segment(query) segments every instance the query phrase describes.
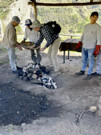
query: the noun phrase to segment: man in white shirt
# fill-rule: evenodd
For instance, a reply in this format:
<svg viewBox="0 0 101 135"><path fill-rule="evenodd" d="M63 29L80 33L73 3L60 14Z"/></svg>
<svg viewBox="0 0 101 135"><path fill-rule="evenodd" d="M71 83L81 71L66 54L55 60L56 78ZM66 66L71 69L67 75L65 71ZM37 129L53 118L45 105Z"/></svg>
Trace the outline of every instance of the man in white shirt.
<svg viewBox="0 0 101 135"><path fill-rule="evenodd" d="M90 78L91 80L92 71L93 73L94 63L94 56L95 52L94 52L96 47L100 45L101 45L101 29L100 24L99 26L96 22L98 18L98 12L92 12L90 18L91 22L84 27L84 30L80 41L77 46L77 50L83 43L82 50L82 67L80 72L76 73L78 75L84 75L85 73L85 71L87 67L87 63L89 62L89 65L87 77L85 79L89 80Z"/></svg>
<svg viewBox="0 0 101 135"><path fill-rule="evenodd" d="M20 21L19 17L18 16L14 16L13 18L12 16L12 19L10 23L8 24L6 29L5 32L3 39L3 45L7 48L8 52L9 59L11 68L13 73L15 73L16 74L18 69L20 68L18 67L17 66L17 57L15 53L15 49L16 47L21 50L22 50L21 46L20 45L17 41L17 38L16 31L15 27L19 25Z"/></svg>
<svg viewBox="0 0 101 135"><path fill-rule="evenodd" d="M24 38L22 42L23 44L27 39L28 37L29 39L29 41L35 43L37 42L40 36L40 32L35 31L31 26L32 25L32 21L29 19L28 18L25 22L26 27L25 30L25 34ZM31 53L31 57L35 64L36 64L40 65L41 59L42 59L40 53L40 48L31 50L30 49ZM35 52L36 50L36 54Z"/></svg>

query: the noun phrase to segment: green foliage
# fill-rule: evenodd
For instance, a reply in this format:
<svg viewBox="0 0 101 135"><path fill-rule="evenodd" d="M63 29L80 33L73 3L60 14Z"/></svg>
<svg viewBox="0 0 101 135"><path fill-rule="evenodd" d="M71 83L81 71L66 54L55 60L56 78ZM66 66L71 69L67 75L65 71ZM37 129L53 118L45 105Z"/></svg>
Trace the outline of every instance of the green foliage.
<svg viewBox="0 0 101 135"><path fill-rule="evenodd" d="M99 5L94 5L92 6L76 6L72 7L74 6L64 7L38 7L38 19L43 23L53 20L55 20L62 26L62 30L61 32L62 34L73 33L82 33L83 28L86 24L90 22L90 19L89 18L92 11L98 11L99 13L99 18L98 23L101 24L101 6ZM58 2L62 3L63 2L67 2L67 0L37 0L40 2L56 2L54 3ZM74 0L68 0L68 2L77 2ZM87 0L82 0L82 2L87 2ZM79 2L80 2L80 0L76 1Z"/></svg>
<svg viewBox="0 0 101 135"><path fill-rule="evenodd" d="M100 11L101 6L98 7L93 9L89 6L90 7L65 7L51 8L53 7L49 8L45 7L44 8L40 7L38 9L38 18L42 23L47 22L51 20L56 20L62 27L62 33L66 33L64 34L71 33L81 33L83 29L83 28L86 24L90 22L89 17L92 11L96 11L96 9L99 13L100 14L98 23L100 23L101 25L101 9Z"/></svg>
<svg viewBox="0 0 101 135"><path fill-rule="evenodd" d="M99 13L99 18L98 23L101 24L101 6L99 5L94 5L92 6L76 6L72 7L74 6L62 7L43 7L39 6L37 7L38 11L38 20L39 18L40 22L45 23L52 20L54 21L54 20L58 22L61 25L62 29L61 33L63 34L74 33L82 33L83 28L86 24L90 22L89 17L92 11L98 11ZM0 0L0 18L3 19L6 17L10 9L9 10L9 5L15 0ZM81 0L75 1L77 0L67 0L69 1L65 0L36 0L39 2L45 2L50 3L50 2L54 3L58 2L59 3L68 2L72 3L70 2L81 2ZM19 25L17 29L18 33L21 31L21 27ZM89 0L82 0L82 2L86 2Z"/></svg>
<svg viewBox="0 0 101 135"><path fill-rule="evenodd" d="M3 19L5 18L9 11L9 8L10 4L14 2L14 0L0 0L0 18Z"/></svg>

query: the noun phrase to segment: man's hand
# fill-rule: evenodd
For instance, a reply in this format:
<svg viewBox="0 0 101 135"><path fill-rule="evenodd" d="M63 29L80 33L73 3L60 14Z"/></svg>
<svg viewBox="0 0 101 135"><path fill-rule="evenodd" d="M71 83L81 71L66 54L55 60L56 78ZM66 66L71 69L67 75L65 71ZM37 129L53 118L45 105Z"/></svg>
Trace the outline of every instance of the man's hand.
<svg viewBox="0 0 101 135"><path fill-rule="evenodd" d="M35 49L35 45L31 46L30 46L25 49L30 49L31 50Z"/></svg>
<svg viewBox="0 0 101 135"><path fill-rule="evenodd" d="M101 45L96 45L95 51L94 51L93 55L96 57L100 52Z"/></svg>
<svg viewBox="0 0 101 135"><path fill-rule="evenodd" d="M25 43L24 39L22 42L21 40L21 44L24 44Z"/></svg>
<svg viewBox="0 0 101 135"><path fill-rule="evenodd" d="M22 50L22 47L19 45L16 47L20 50Z"/></svg>
<svg viewBox="0 0 101 135"><path fill-rule="evenodd" d="M76 47L76 50L79 51L80 51L80 49L82 46L82 42L79 41Z"/></svg>
<svg viewBox="0 0 101 135"><path fill-rule="evenodd" d="M43 51L46 49L44 48L39 49L42 51Z"/></svg>
<svg viewBox="0 0 101 135"><path fill-rule="evenodd" d="M13 45L18 48L20 50L22 50L22 46L21 48L20 43L17 43Z"/></svg>

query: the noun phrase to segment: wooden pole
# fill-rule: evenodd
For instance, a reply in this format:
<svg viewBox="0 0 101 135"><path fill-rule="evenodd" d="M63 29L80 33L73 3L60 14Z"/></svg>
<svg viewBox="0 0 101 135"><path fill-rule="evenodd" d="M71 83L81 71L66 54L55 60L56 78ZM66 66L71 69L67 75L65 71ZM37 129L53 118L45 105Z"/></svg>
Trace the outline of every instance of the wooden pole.
<svg viewBox="0 0 101 135"><path fill-rule="evenodd" d="M37 9L36 4L36 0L35 1L34 3L33 1L33 5L35 14L35 19L37 19Z"/></svg>
<svg viewBox="0 0 101 135"><path fill-rule="evenodd" d="M93 5L97 5L101 4L101 2L93 2L93 0L90 0L90 2L84 3L40 3L36 2L36 0L33 1L35 2L28 2L28 4L33 6L34 8L35 15L35 19L37 19L37 6L54 6L52 7L57 6L86 6Z"/></svg>
<svg viewBox="0 0 101 135"><path fill-rule="evenodd" d="M86 6L93 5L97 5L101 4L101 2L94 2L91 0L90 2L84 3L40 3L36 2L36 6ZM92 1L92 2L91 3L91 1Z"/></svg>
<svg viewBox="0 0 101 135"><path fill-rule="evenodd" d="M37 9L36 4L36 0L33 1L35 2L28 2L28 5L32 5L34 7L35 19L37 19Z"/></svg>
<svg viewBox="0 0 101 135"><path fill-rule="evenodd" d="M94 0L90 0L91 4L93 1Z"/></svg>

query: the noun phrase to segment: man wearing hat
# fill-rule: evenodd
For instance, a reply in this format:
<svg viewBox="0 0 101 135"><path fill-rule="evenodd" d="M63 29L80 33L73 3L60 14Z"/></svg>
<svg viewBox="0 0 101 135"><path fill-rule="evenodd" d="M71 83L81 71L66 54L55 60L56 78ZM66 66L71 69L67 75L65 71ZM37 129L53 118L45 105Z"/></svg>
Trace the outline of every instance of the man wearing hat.
<svg viewBox="0 0 101 135"><path fill-rule="evenodd" d="M53 35L52 30L49 26L48 28L48 25L41 25L39 21L37 20L36 19L33 23L33 27L35 31L39 31L40 33L40 37L36 44L33 46L28 48L31 48L29 49L37 48L42 43L44 39L48 42L46 44L42 49L41 47L41 51L43 51L47 48L49 47L48 55L50 66L54 66L54 70L55 74L56 74L60 73L57 71L59 71L59 67L57 59L57 54L61 41L61 40L58 34L54 34Z"/></svg>
<svg viewBox="0 0 101 135"><path fill-rule="evenodd" d="M28 37L29 39L29 41L35 43L37 42L40 36L40 33L36 31L32 28L32 21L29 19L28 18L25 22L26 27L25 30L25 35L23 41L20 43L24 43L27 39ZM35 64L36 66L37 64L40 65L41 59L42 59L40 53L40 48L36 49L29 50L31 51L31 57L33 61ZM35 52L36 50L36 54Z"/></svg>
<svg viewBox="0 0 101 135"><path fill-rule="evenodd" d="M23 50L22 49L20 45L17 41L17 38L16 31L15 27L19 25L20 21L19 17L17 16L13 16L11 22L8 24L6 29L5 32L3 39L3 45L7 48L8 52L9 59L11 68L13 73L17 74L19 67L17 67L17 57L15 53L15 50L16 46L19 50Z"/></svg>

